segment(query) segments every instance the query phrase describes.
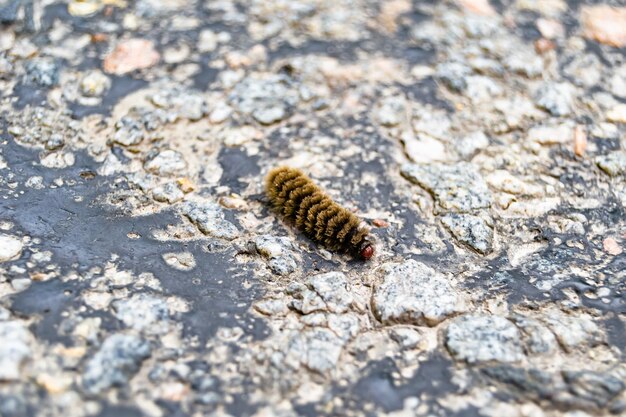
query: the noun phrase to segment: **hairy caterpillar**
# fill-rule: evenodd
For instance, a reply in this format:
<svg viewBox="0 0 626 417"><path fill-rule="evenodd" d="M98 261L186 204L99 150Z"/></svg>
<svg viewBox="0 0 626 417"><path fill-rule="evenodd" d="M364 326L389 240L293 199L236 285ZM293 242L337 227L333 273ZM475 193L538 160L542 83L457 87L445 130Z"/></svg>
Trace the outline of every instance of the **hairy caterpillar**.
<svg viewBox="0 0 626 417"><path fill-rule="evenodd" d="M365 260L370 259L374 254L374 247L367 227L361 225L361 220L351 212L337 204L328 196L307 176L299 170L287 167L279 167L270 171L266 179L266 193L274 209L280 213L286 218L294 222L297 228L314 241L324 244L329 249L345 252Z"/></svg>

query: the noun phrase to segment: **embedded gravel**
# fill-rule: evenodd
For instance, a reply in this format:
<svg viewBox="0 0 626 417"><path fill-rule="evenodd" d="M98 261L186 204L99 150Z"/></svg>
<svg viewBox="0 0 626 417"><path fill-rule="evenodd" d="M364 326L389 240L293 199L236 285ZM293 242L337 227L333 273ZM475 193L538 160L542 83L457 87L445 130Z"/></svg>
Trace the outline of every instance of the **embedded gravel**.
<svg viewBox="0 0 626 417"><path fill-rule="evenodd" d="M413 416L609 417L626 414L626 5L620 0L440 0L304 0L38 1L0 0L0 417ZM302 169L336 200L367 222L375 238L376 255L366 263L320 248L271 211L264 195L264 175L279 164Z"/></svg>

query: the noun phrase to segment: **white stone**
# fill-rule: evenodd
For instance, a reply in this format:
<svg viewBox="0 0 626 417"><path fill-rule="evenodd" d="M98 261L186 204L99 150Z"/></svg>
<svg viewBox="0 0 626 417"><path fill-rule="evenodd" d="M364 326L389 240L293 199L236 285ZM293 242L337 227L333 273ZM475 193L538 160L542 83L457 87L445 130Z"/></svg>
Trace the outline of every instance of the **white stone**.
<svg viewBox="0 0 626 417"><path fill-rule="evenodd" d="M0 380L4 381L9 380L18 380L21 376L21 369L25 360L30 357L32 353L31 346L34 340L32 335L24 323L17 321L0 322L0 357Z"/></svg>
<svg viewBox="0 0 626 417"><path fill-rule="evenodd" d="M16 259L20 257L23 247L21 240L14 236L4 234L0 234L0 262L5 262Z"/></svg>

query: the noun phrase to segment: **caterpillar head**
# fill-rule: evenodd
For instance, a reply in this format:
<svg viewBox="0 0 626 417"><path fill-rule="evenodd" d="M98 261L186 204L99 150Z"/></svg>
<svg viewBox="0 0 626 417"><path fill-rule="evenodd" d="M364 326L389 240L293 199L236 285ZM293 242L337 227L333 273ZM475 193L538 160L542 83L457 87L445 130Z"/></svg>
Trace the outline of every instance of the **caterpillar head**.
<svg viewBox="0 0 626 417"><path fill-rule="evenodd" d="M359 248L359 254L362 260L368 260L373 257L373 256L375 252L374 242L368 237L366 237L363 241Z"/></svg>

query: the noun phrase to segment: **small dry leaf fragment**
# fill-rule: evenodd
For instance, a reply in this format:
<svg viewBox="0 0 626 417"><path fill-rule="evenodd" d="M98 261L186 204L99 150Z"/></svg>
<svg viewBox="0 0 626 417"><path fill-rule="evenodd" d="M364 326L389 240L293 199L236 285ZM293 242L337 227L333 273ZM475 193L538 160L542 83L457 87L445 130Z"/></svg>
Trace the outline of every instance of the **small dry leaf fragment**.
<svg viewBox="0 0 626 417"><path fill-rule="evenodd" d="M386 221L382 219L376 219L372 221L373 225L377 227L384 228L389 226L389 223Z"/></svg>
<svg viewBox="0 0 626 417"><path fill-rule="evenodd" d="M189 178L185 177L181 177L176 180L176 182L179 187L184 193L188 193L194 191L195 187L193 183Z"/></svg>
<svg viewBox="0 0 626 417"><path fill-rule="evenodd" d="M159 53L155 50L154 45L151 41L137 38L133 38L122 42L105 58L103 67L106 72L118 75L122 75L136 70L150 67L158 63L160 57Z"/></svg>
<svg viewBox="0 0 626 417"><path fill-rule="evenodd" d="M551 19L539 18L536 22L537 28L543 37L547 39L553 39L562 37L566 34L563 25L559 21Z"/></svg>
<svg viewBox="0 0 626 417"><path fill-rule="evenodd" d="M246 201L236 194L231 194L233 195L220 197L218 201L223 207L231 209L240 210L246 209L248 206Z"/></svg>
<svg viewBox="0 0 626 417"><path fill-rule="evenodd" d="M607 112L606 117L607 120L614 123L626 123L626 104L620 103Z"/></svg>
<svg viewBox="0 0 626 417"><path fill-rule="evenodd" d="M104 33L95 33L90 35L91 42L94 43L106 42L108 39L108 35Z"/></svg>
<svg viewBox="0 0 626 417"><path fill-rule="evenodd" d="M488 0L458 0L458 3L462 6L467 10L473 13L482 15L487 16L493 16L497 14L494 8L489 4Z"/></svg>
<svg viewBox="0 0 626 417"><path fill-rule="evenodd" d="M587 137L585 129L583 125L577 125L574 132L574 153L578 156L583 156L586 150L587 146Z"/></svg>
<svg viewBox="0 0 626 417"><path fill-rule="evenodd" d="M401 15L410 11L412 6L410 1L406 0L387 0L381 6L381 11L379 18L380 23L388 33L395 33L397 29L397 18Z"/></svg>
<svg viewBox="0 0 626 417"><path fill-rule="evenodd" d="M82 17L87 16L94 14L100 10L103 6L102 2L94 1L71 1L68 6L68 11L70 15Z"/></svg>
<svg viewBox="0 0 626 417"><path fill-rule="evenodd" d="M98 12L106 6L114 6L124 8L128 5L124 0L73 0L68 5L68 11L70 15L80 17L84 17L92 15Z"/></svg>
<svg viewBox="0 0 626 417"><path fill-rule="evenodd" d="M615 239L611 237L607 237L603 242L603 246L605 251L610 254L615 256L619 255L623 252L622 249Z"/></svg>
<svg viewBox="0 0 626 417"><path fill-rule="evenodd" d="M598 5L594 6L583 6L581 10L581 19L584 31L584 36L586 37L611 46L620 48L626 46L626 7L622 7L618 8L607 5Z"/></svg>
<svg viewBox="0 0 626 417"><path fill-rule="evenodd" d="M555 49L556 46L554 42L548 39L544 38L540 38L534 41L534 43L535 51L540 54L543 54L554 49Z"/></svg>
<svg viewBox="0 0 626 417"><path fill-rule="evenodd" d="M190 390L189 386L185 384L178 382L169 382L164 384L160 388L160 397L168 401L177 402L181 401L189 394Z"/></svg>

